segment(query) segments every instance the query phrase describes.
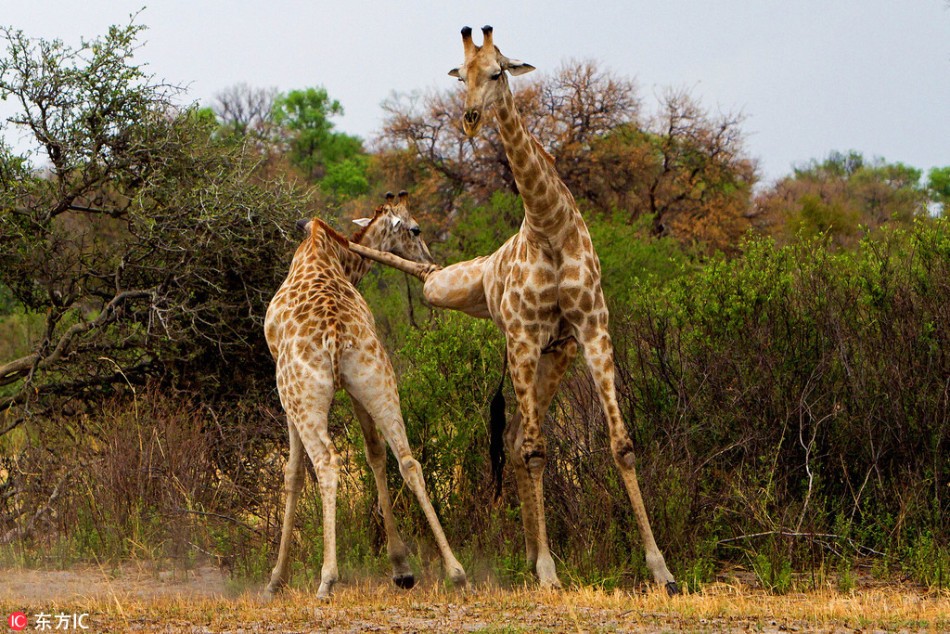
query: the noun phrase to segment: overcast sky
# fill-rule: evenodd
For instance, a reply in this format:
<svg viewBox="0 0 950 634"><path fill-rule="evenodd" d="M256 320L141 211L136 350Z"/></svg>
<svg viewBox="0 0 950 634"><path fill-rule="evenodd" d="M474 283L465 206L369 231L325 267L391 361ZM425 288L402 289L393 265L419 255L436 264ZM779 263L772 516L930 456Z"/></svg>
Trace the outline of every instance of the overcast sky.
<svg viewBox="0 0 950 634"><path fill-rule="evenodd" d="M656 96L668 87L686 88L709 109L744 113L748 152L759 160L766 181L789 173L793 165L825 156L832 150L853 150L922 168L950 165L950 1L946 0L621 0L604 2L561 0L495 2L336 0L332 1L152 0L137 19L148 27L137 60L158 78L189 86L185 99L210 105L216 93L239 82L285 90L321 85L344 106L345 115L336 120L338 129L370 140L381 127L383 112L379 104L392 93L457 87L446 71L462 62L461 26L479 26L493 24L496 43L505 54L550 72L569 59L595 60L616 74L637 79L648 113ZM145 0L0 0L0 24L20 29L31 37L60 38L71 44L104 33L110 24L126 24ZM9 116L11 105L0 103L0 115Z"/></svg>

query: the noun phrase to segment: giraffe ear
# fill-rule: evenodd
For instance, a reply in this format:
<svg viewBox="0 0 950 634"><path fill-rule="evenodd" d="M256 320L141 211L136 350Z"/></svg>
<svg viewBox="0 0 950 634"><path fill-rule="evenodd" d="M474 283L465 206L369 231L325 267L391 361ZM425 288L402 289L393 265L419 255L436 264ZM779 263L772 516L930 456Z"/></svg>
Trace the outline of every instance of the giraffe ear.
<svg viewBox="0 0 950 634"><path fill-rule="evenodd" d="M399 226L402 221L401 217L393 216L391 218L392 227L395 228Z"/></svg>
<svg viewBox="0 0 950 634"><path fill-rule="evenodd" d="M371 218L357 218L359 219L354 219L353 222L354 223L362 227L365 227L369 225L372 220Z"/></svg>
<svg viewBox="0 0 950 634"><path fill-rule="evenodd" d="M528 73L536 69L535 67L519 60L505 59L503 66L504 70L507 70L511 75L516 76Z"/></svg>
<svg viewBox="0 0 950 634"><path fill-rule="evenodd" d="M453 77L460 78L461 78L460 69L460 67L458 67L451 69L448 73L448 75Z"/></svg>

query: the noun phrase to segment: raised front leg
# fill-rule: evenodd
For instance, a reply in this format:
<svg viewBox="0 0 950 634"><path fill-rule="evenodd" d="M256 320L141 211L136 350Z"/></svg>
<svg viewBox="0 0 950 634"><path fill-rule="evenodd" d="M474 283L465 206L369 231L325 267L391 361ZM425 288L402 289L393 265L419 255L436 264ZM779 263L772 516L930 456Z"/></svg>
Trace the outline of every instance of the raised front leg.
<svg viewBox="0 0 950 634"><path fill-rule="evenodd" d="M393 571L393 581L398 587L406 589L412 588L415 584L414 576L407 562L408 551L396 527L386 476L386 447L372 419L359 402L353 399L354 408L362 429L366 445L367 461L372 469L378 494L379 504L387 537L387 550Z"/></svg>
<svg viewBox="0 0 950 634"><path fill-rule="evenodd" d="M425 280L424 295L428 302L437 307L457 310L478 318L489 318L490 316L483 284L484 269L487 258L482 257L469 261L461 262L429 273Z"/></svg>
<svg viewBox="0 0 950 634"><path fill-rule="evenodd" d="M534 487L522 454L524 439L521 408L518 407L505 431L506 450L512 458L512 464L515 475L525 535L526 557L529 567L535 569L538 558L538 509L535 498ZM569 338L546 350L539 360L535 384L535 390L539 421L543 421L564 375L576 356L578 348L574 338Z"/></svg>
<svg viewBox="0 0 950 634"><path fill-rule="evenodd" d="M676 582L667 567L663 556L655 541L637 479L633 443L625 427L616 398L615 375L612 344L606 327L607 317L604 309L603 317L589 328L579 330L585 358L596 385L608 425L613 458L620 472L632 506L645 550L647 564L658 584L664 585L671 595L679 592Z"/></svg>

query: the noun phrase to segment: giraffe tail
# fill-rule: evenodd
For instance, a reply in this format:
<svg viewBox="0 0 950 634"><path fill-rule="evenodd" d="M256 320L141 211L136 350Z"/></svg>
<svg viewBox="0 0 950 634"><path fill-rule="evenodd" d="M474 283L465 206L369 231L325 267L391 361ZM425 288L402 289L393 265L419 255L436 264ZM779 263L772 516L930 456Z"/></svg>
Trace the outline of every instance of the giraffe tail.
<svg viewBox="0 0 950 634"><path fill-rule="evenodd" d="M494 488L494 497L496 501L501 495L503 470L505 462L504 443L504 433L506 424L505 415L505 409L506 405L503 390L507 368L507 348L504 355L503 367L499 384L490 404L490 427L489 452Z"/></svg>

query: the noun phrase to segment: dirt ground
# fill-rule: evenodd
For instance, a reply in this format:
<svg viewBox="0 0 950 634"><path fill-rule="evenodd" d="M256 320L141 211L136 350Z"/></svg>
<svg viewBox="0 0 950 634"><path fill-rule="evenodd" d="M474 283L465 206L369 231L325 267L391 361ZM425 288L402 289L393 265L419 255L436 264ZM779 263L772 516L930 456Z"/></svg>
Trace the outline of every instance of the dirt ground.
<svg viewBox="0 0 950 634"><path fill-rule="evenodd" d="M425 580L412 590L403 592L383 580L342 581L330 602L317 601L313 588L290 589L272 603L262 600L259 587L239 587L213 566L189 570L160 570L148 564L127 564L120 567L89 567L60 570L0 569L0 613L8 629L10 616L21 612L26 618L25 632L41 631L49 623L49 631L102 632L478 632L490 633L561 632L849 632L899 631L950 632L950 593L935 593L903 586L874 587L843 593L832 590L775 596L736 582L711 584L699 592L669 599L660 589L640 593L608 592L585 588L555 592L526 588L503 589L487 584L465 590L447 589L438 579Z"/></svg>

